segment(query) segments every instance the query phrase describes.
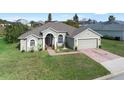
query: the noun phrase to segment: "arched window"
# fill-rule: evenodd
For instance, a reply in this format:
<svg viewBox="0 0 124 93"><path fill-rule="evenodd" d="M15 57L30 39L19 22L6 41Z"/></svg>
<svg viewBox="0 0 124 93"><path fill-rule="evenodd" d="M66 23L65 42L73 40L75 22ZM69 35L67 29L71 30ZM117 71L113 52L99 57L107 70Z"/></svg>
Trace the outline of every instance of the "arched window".
<svg viewBox="0 0 124 93"><path fill-rule="evenodd" d="M30 42L30 46L35 46L35 40L31 40Z"/></svg>
<svg viewBox="0 0 124 93"><path fill-rule="evenodd" d="M63 37L64 36L60 35L58 37L58 43L63 43Z"/></svg>

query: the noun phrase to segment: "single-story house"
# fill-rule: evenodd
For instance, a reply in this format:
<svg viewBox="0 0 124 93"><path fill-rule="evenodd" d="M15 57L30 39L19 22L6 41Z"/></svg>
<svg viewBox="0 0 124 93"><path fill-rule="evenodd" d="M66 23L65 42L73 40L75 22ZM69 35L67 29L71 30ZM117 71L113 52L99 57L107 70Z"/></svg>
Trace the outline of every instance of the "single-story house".
<svg viewBox="0 0 124 93"><path fill-rule="evenodd" d="M109 36L115 38L119 38L120 40L124 40L124 24L116 23L97 23L95 24L89 24L84 26L87 27L88 27L94 30L100 34L104 36ZM83 25L82 27L84 27Z"/></svg>
<svg viewBox="0 0 124 93"><path fill-rule="evenodd" d="M20 50L29 51L33 50L38 51L40 49L44 50L48 47L53 47L55 49L60 46L65 46L72 49L76 49L78 50L84 48L98 48L101 44L101 35L93 30L89 28L83 27L85 28L77 28L67 25L63 23L57 22L49 22L39 27L34 28L21 35L18 39L20 39Z"/></svg>

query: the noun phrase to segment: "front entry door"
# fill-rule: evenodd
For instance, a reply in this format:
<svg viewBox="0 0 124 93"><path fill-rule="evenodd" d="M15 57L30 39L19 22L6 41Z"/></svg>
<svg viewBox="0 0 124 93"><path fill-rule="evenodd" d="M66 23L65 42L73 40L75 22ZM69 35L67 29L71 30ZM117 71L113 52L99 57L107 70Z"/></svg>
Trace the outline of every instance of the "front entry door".
<svg viewBox="0 0 124 93"><path fill-rule="evenodd" d="M46 40L46 44L47 46L51 46L52 44L52 39L49 37L47 37Z"/></svg>
<svg viewBox="0 0 124 93"><path fill-rule="evenodd" d="M49 33L46 37L45 42L47 46L52 46L53 36L50 34Z"/></svg>

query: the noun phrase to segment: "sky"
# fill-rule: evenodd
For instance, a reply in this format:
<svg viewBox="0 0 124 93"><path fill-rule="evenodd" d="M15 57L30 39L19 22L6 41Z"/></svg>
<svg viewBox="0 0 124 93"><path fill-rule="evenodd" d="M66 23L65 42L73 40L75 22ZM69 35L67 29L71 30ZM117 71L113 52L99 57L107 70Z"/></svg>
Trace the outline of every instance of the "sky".
<svg viewBox="0 0 124 93"><path fill-rule="evenodd" d="M48 14L49 13L0 13L0 19L2 19L10 21L15 21L19 19L25 19L29 21L33 20L35 21L39 21L39 20L43 21L47 20ZM124 21L124 13L112 13L102 14L88 13L77 13L78 16L80 20L84 19L85 18L90 19L88 18L94 19L98 21L106 21L108 20L108 16L111 15L115 16L116 18L116 20L120 20ZM72 19L74 15L74 13L52 13L52 20L54 20L63 21L68 19Z"/></svg>

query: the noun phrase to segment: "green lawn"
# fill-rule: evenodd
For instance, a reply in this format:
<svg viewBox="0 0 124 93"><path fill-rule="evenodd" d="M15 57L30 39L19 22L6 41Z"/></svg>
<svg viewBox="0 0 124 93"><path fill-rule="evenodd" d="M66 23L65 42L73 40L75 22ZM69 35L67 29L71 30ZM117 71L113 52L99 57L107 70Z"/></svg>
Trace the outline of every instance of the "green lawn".
<svg viewBox="0 0 124 93"><path fill-rule="evenodd" d="M124 41L120 41L112 40L102 39L102 48L108 51L116 54L122 56L124 56Z"/></svg>
<svg viewBox="0 0 124 93"><path fill-rule="evenodd" d="M38 79L42 79L46 80L50 79L54 80L73 79L93 79L110 73L103 67L99 64L92 60L86 56L82 54L78 54L61 56L55 56L53 57L48 55L46 51L30 53L31 52L26 53L22 53L18 50L16 48L16 44L9 44L5 43L3 39L0 39L0 79L12 79L10 80L20 79L24 80L25 79L32 79L30 80Z"/></svg>

